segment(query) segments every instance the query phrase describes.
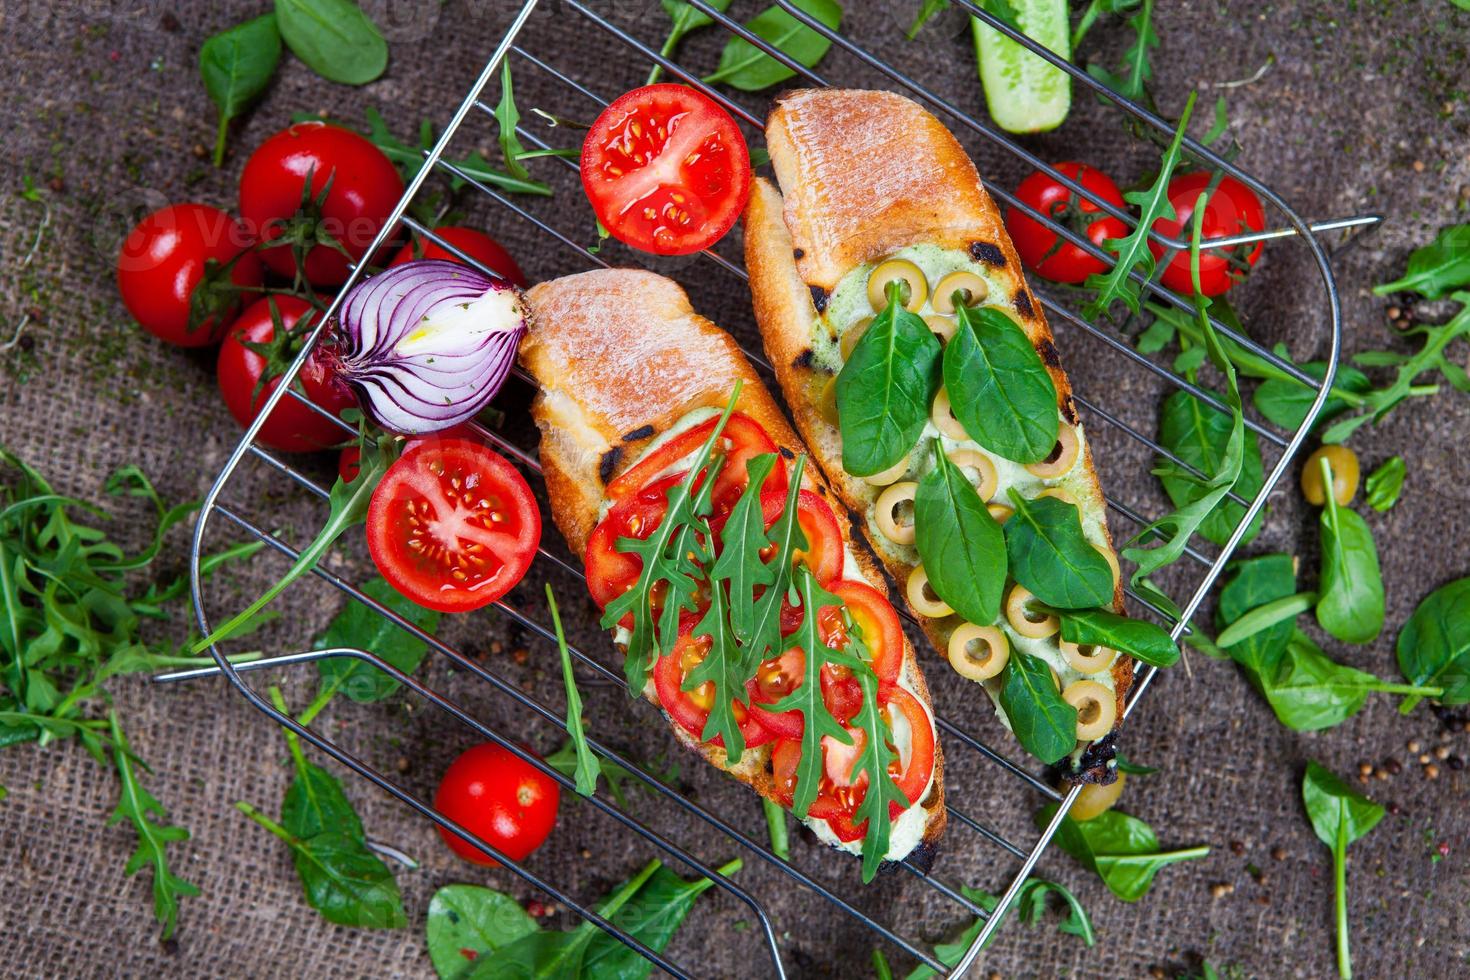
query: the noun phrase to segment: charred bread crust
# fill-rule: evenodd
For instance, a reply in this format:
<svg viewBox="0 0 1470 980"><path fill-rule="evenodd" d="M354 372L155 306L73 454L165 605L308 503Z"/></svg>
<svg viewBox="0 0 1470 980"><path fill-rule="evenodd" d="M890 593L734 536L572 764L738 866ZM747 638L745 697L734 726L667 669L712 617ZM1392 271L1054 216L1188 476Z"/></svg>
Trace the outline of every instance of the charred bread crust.
<svg viewBox="0 0 1470 980"><path fill-rule="evenodd" d="M538 284L527 293L533 321L518 356L539 385L531 410L541 434L540 455L554 521L579 559L598 518L606 484L630 466L647 442L695 408L724 409L736 379L745 382L736 408L758 422L787 457L806 450L747 359L729 335L693 311L682 288L666 278L639 270L598 270ZM776 799L768 745L746 750L739 766L728 766L724 748L703 745L666 716L673 733L687 746L766 797ZM886 586L875 562L855 537L845 512L814 465L804 469L803 485L827 499L865 580L886 593ZM942 755L936 742L934 785L927 801L923 847L930 856L945 826ZM929 692L911 645L905 640L902 675L933 715ZM610 450L621 447L614 466L605 474L601 462ZM651 683L643 694L658 707Z"/></svg>
<svg viewBox="0 0 1470 980"><path fill-rule="evenodd" d="M831 375L799 359L819 315L811 297L814 289L830 292L850 270L917 243L965 250L996 279L1006 281L1005 304L1037 348L1056 386L1060 413L1070 422L1078 421L1072 391L1045 316L1021 273L1021 264L1001 217L968 156L946 127L916 103L891 93L844 90L801 90L782 94L767 120L767 138L773 166L785 195L765 179L756 180L744 218L746 259L756 316L764 345L797 426L839 497L852 514L865 515L881 490L843 471L840 432L818 412L819 394ZM897 583L905 582L915 566L874 534L866 537ZM1106 513L1088 439L1080 462L1087 469L1087 507ZM1121 656L1112 668L1119 719L1134 673L1132 659ZM950 630L945 621L914 615L936 650L945 650ZM1104 760L1072 776L1076 779L1112 778ZM1122 581L1115 590L1114 609L1123 611ZM1106 520L1102 528L1112 549Z"/></svg>

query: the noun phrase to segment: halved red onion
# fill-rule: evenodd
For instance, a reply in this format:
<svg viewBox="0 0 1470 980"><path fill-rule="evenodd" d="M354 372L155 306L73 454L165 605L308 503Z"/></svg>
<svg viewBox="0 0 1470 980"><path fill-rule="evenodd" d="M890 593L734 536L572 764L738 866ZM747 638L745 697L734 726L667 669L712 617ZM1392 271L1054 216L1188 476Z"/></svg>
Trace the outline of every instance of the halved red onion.
<svg viewBox="0 0 1470 980"><path fill-rule="evenodd" d="M527 328L523 298L508 284L462 264L438 260L420 260L393 267L353 287L339 310L336 349L338 375L354 389L366 411L380 424L396 433L419 434L443 430L473 417L498 393L514 362L517 347Z"/></svg>

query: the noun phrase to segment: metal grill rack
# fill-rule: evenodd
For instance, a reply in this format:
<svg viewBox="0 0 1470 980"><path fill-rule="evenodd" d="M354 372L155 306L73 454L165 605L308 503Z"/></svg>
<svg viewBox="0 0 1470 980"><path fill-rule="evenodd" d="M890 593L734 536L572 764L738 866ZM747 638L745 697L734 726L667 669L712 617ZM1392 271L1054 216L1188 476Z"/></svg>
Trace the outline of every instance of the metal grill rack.
<svg viewBox="0 0 1470 980"><path fill-rule="evenodd" d="M1227 544L1211 555L1191 545L1185 555L1202 570L1177 619L1130 591L1135 610L1165 620L1177 640L1294 457L1326 399L1337 365L1341 332L1338 297L1329 261L1313 234L1375 223L1373 215L1309 224L1268 187L1193 140L1184 140L1185 151L1197 164L1239 179L1261 196L1278 222L1272 231L1208 240L1205 248L1292 236L1306 249L1320 277L1322 307L1314 339L1328 347L1326 375L1320 381L1224 323L1214 323L1218 332L1317 390L1303 426L1288 434L1250 417L1246 422L1275 457L1259 493L1248 499L1231 494L1246 512ZM672 976L692 976L691 970L646 947L556 882L507 857L447 819L382 771L276 709L246 681L250 673L337 657L364 661L459 721L481 738L498 743L569 788L573 784L522 747L518 738L485 726L460 704L364 650L344 648L305 650L234 666L218 646L211 649L218 666L160 676L159 682L223 675L254 707L429 819L496 856L508 871L613 935ZM407 210L432 172L447 174L463 181L568 250L567 272L608 263L558 226L556 214L537 214L533 202L514 200L449 163L444 152L460 131L493 128L493 101L482 98L508 56L517 72L534 71L560 86L584 117L609 102L608 95L533 53L525 34L538 0L526 0L403 196L368 254L375 254L398 222L473 265L478 264L408 215ZM797 84L828 85L827 71L841 71L840 82L891 87L926 104L964 138L973 137L1049 174L1131 228L1136 219L1059 173L1011 137L954 106L838 31L831 30L786 0L777 0L790 15L832 40L822 72L806 69L703 0L689 0L719 27L752 43L796 72ZM968 914L988 920L951 976L963 975L998 926L1079 791L1060 793L1008 757L1015 747L994 748L936 708L936 719L950 750L973 751L995 766L1012 790L1033 792L1061 805L1056 817L1035 839L1016 844L953 798L948 808L957 832L973 832L1016 866L1000 904L990 915L941 878L905 861L900 866L917 887L931 888ZM220 499L247 458L325 502L329 490L255 442L262 421L283 396L324 414L289 386L341 299L333 302L304 349L231 455L206 497L194 534L191 558L192 592L200 631L210 632L201 571L207 533L217 515L291 560L298 554L288 543ZM878 939L943 973L945 968L924 944L863 911L817 873L787 863L718 814L667 786L652 771L592 738L593 751L622 765L662 804L711 826L743 851L775 867L793 886L808 890L871 930ZM703 876L751 912L773 976L786 976L776 926L760 898L602 796L587 802L685 872ZM519 685L418 628L319 564L313 574L389 619L540 721L564 729L564 711L530 697ZM1140 353L1108 326L1094 325L1072 310L1061 297L1037 292L1058 333L1073 332L1168 385L1186 390L1219 411L1228 411L1215 395ZM608 16L576 0L560 0L557 7L618 41L632 58L651 64L719 101L755 136L760 136L763 119L652 48ZM1080 87L1109 97L1117 110L1168 138L1173 124L1109 90L1085 72L1035 44L968 0L955 0L962 11L980 18L1068 73ZM1079 394L1075 400L1092 419L1136 441L1149 453L1194 470L1106 406ZM1110 263L1111 255L996 186L988 188L1002 205L1019 208L1093 256ZM494 609L545 642L555 643L548 626L504 599ZM487 429L485 439L527 469L540 473L535 453ZM538 558L566 574L567 588L580 587L583 572L552 544ZM574 648L575 663L613 684L622 684L621 670ZM1108 506L1129 527L1149 523L1139 508L1109 495ZM1192 311L1191 302L1135 275L1147 293L1159 301ZM725 274L747 278L739 263L710 250L702 258ZM1157 673L1148 667L1137 678L1123 715L1131 713ZM536 132L523 125L516 132L531 147L549 148ZM1164 249L1187 250L1189 242L1153 234ZM750 359L768 372L763 359L753 352ZM363 274L356 269L343 292Z"/></svg>

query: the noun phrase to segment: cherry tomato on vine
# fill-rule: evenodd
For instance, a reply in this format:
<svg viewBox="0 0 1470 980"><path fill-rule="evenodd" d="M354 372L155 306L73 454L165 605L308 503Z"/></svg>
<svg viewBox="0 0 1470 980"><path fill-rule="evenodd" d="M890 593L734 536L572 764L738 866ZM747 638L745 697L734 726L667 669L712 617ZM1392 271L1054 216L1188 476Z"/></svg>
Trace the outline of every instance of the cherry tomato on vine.
<svg viewBox="0 0 1470 980"><path fill-rule="evenodd" d="M521 861L538 848L554 829L560 797L560 787L552 777L498 744L486 743L469 748L454 761L442 777L434 799L434 808L514 861ZM488 853L440 826L439 833L453 853L475 864L493 866L500 863Z"/></svg>
<svg viewBox="0 0 1470 980"><path fill-rule="evenodd" d="M243 224L224 212L206 205L186 203L168 206L148 215L133 228L121 247L116 266L119 289L127 309L144 328L160 339L177 346L196 347L219 342L234 312L255 297L241 291L262 285L262 272L258 258L249 250L254 242Z"/></svg>
<svg viewBox="0 0 1470 980"><path fill-rule="evenodd" d="M724 236L738 218L749 194L751 175L748 147L737 125L728 113L712 99L682 84L658 84L631 90L609 105L593 123L584 142L580 163L583 186L599 220L612 236L635 248L659 254L686 254L707 248Z"/></svg>
<svg viewBox="0 0 1470 980"><path fill-rule="evenodd" d="M1032 217L1013 207L1008 210L1005 223L1022 261L1040 275L1055 282L1081 283L1091 275L1104 272L1108 265L1060 236ZM1122 220L1103 213L1097 204L1066 187L1045 171L1038 171L1026 178L1017 189L1016 196L1024 203L1068 227L1101 248L1106 240L1124 238L1130 229ZM1086 164L1069 161L1056 164L1055 169L1080 184L1092 195L1121 209L1127 206L1116 184L1106 174Z"/></svg>
<svg viewBox="0 0 1470 980"><path fill-rule="evenodd" d="M262 260L277 274L289 277L296 273L295 251L303 252L305 277L313 286L338 286L349 277L349 262L360 262L404 191L403 179L390 160L371 142L350 130L318 121L299 122L269 138L251 155L241 176L239 213L263 241L282 243L260 252Z"/></svg>
<svg viewBox="0 0 1470 980"><path fill-rule="evenodd" d="M500 598L524 576L538 548L541 529L540 513L529 485L511 463L476 440L440 437L411 444L389 469L373 492L366 520L369 551L378 571L398 591L421 606L445 612L462 612L480 608Z"/></svg>
<svg viewBox="0 0 1470 980"><path fill-rule="evenodd" d="M299 297L283 295L261 298L246 308L231 325L217 357L218 382L225 403L242 427L248 427L279 383L280 376L298 354L307 330L299 324L307 314L317 315L313 307ZM303 452L323 449L345 441L345 431L287 393L276 406L256 437L264 446L287 452ZM297 377L301 389L312 402L334 415L358 403L348 388L334 376L325 358L313 350ZM277 336L277 326L284 332Z"/></svg>
<svg viewBox="0 0 1470 980"><path fill-rule="evenodd" d="M526 282L524 274L509 252L489 235L469 227L446 226L433 229L436 235L518 287L525 288ZM389 263L390 267L419 259L437 259L449 261L461 261L458 257L435 242L421 237L416 237L414 241L402 248Z"/></svg>
<svg viewBox="0 0 1470 980"><path fill-rule="evenodd" d="M1224 176L1208 197L1201 229L1201 240L1265 230L1265 217L1262 202L1252 190L1233 177ZM1264 247L1262 241L1240 245L1201 249L1199 263L1201 291L1206 296L1222 295L1241 280L1257 262ZM1205 172L1193 172L1176 177L1169 182L1168 195L1177 215L1175 220L1158 219L1153 226L1154 231L1187 241L1191 238L1195 206L1199 195L1207 190L1212 175ZM1166 287L1187 295L1194 292L1189 251L1176 252L1162 273L1161 281ZM1149 246L1156 259L1163 257L1164 247L1150 240Z"/></svg>

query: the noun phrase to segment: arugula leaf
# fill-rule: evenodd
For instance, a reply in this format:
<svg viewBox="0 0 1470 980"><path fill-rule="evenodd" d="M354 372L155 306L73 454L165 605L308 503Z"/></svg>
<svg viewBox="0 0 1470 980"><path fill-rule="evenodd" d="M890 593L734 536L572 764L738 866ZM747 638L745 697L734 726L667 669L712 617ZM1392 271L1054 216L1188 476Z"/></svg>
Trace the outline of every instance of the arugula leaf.
<svg viewBox="0 0 1470 980"><path fill-rule="evenodd" d="M1375 543L1368 525L1355 511L1338 505L1334 493L1325 493L1325 506L1320 518L1320 535L1322 551L1320 594L1316 612L1318 622L1326 632L1344 642L1363 644L1371 642L1382 631L1385 615L1385 596ZM1333 487L1330 460L1324 455L1320 460L1325 487Z"/></svg>
<svg viewBox="0 0 1470 980"><path fill-rule="evenodd" d="M236 117L265 90L277 70L281 52L281 41L274 14L268 13L211 36L200 48L199 69L206 92L217 107L219 119L213 153L214 167L220 167L223 161L229 122Z"/></svg>
<svg viewBox="0 0 1470 980"><path fill-rule="evenodd" d="M1158 870L1170 864L1202 858L1209 854L1211 848L1204 846L1162 852L1154 830L1143 821L1115 809L1104 812L1091 820L1079 822L1069 816L1063 818L1055 837L1057 844L1086 868L1097 874L1112 893L1125 902L1136 902L1146 894ZM1048 804L1035 815L1035 823L1040 828L1047 827L1058 808L1057 804Z"/></svg>
<svg viewBox="0 0 1470 980"><path fill-rule="evenodd" d="M943 379L950 394L952 410L964 429L981 446L1011 461L1029 463L1043 460L1055 448L1059 424L1056 387L1033 343L1016 322L997 307L966 308L963 303L955 304L955 334L943 348Z"/></svg>
<svg viewBox="0 0 1470 980"><path fill-rule="evenodd" d="M776 802L766 797L762 797L763 810L766 820L772 853L783 861L790 861L789 827L786 810Z"/></svg>
<svg viewBox="0 0 1470 980"><path fill-rule="evenodd" d="M439 977L443 980L460 977L469 972L473 964L489 953L539 929L535 920L511 897L488 888L466 884L451 884L438 889L431 898L426 919L426 940L429 956Z"/></svg>
<svg viewBox="0 0 1470 980"><path fill-rule="evenodd" d="M1409 256L1405 273L1400 279L1373 287L1373 294L1380 296L1402 291L1412 291L1428 299L1437 299L1455 290L1470 286L1470 223L1442 228L1432 243L1415 250Z"/></svg>
<svg viewBox="0 0 1470 980"><path fill-rule="evenodd" d="M583 796L591 796L595 791L600 768L598 758L588 744L583 727L583 709L581 697L576 684L570 655L557 605L550 584L546 584L546 596L552 620L561 661L567 700L566 729L576 752L575 783L577 792Z"/></svg>
<svg viewBox="0 0 1470 980"><path fill-rule="evenodd" d="M609 790L619 807L625 807L627 803L623 787L628 780L634 777L632 772L613 759L593 755L599 766L601 776L607 781ZM577 749L569 738L553 752L545 756L542 761L561 774L570 777L575 777L579 763ZM635 786L642 785L635 782Z"/></svg>
<svg viewBox="0 0 1470 980"><path fill-rule="evenodd" d="M1124 652L1142 662L1163 668L1171 666L1178 661L1180 654L1178 647L1167 631L1153 623L1123 616L1105 609L1077 610L1056 609L1051 611L1059 618L1061 639L1081 645L1094 645Z"/></svg>
<svg viewBox="0 0 1470 980"><path fill-rule="evenodd" d="M1379 823L1385 814L1384 808L1353 791L1348 785L1317 763L1309 761L1303 780L1302 791L1303 801L1315 834L1332 851L1334 866L1334 884L1337 958L1340 976L1346 980L1352 976L1346 896L1346 850L1349 845L1367 834Z"/></svg>
<svg viewBox="0 0 1470 980"><path fill-rule="evenodd" d="M1202 473L1211 474L1220 472L1230 447L1234 419L1206 404L1186 390L1177 390L1167 397L1161 410L1159 442ZM1161 459L1156 474L1175 508L1183 508L1211 491L1209 484L1168 460ZM1231 489L1248 501L1257 494L1264 483L1262 459L1258 441L1254 433L1246 430L1243 439L1244 452L1240 473ZM1198 533L1216 544L1224 545L1245 513L1245 507L1225 497L1199 524ZM1258 532L1264 516L1258 513L1240 543L1248 543Z"/></svg>
<svg viewBox="0 0 1470 980"><path fill-rule="evenodd" d="M498 949L495 957L479 960L468 977L513 980L547 979L582 976L590 946L596 936L606 936L598 926L589 921L583 921L570 931L536 931L521 937ZM644 867L640 872L597 905L597 913L609 921L631 900L661 865L655 860Z"/></svg>
<svg viewBox="0 0 1470 980"><path fill-rule="evenodd" d="M1397 661L1404 676L1411 684L1443 686L1440 702L1451 706L1470 703L1470 617L1465 614L1470 608L1470 578L1462 578L1440 587L1425 597L1401 629L1396 642ZM1406 714L1420 699L1411 696L1399 709Z"/></svg>
<svg viewBox="0 0 1470 980"><path fill-rule="evenodd" d="M799 522L799 494L807 457L803 454L795 458L789 478L787 495L782 513L770 530L768 539L774 550L767 567L772 569L772 582L755 602L749 642L744 647L748 662L758 664L772 655L783 651L785 641L781 633L781 614L784 600L791 587L793 572L793 557L796 551L806 549L809 543Z"/></svg>
<svg viewBox="0 0 1470 980"><path fill-rule="evenodd" d="M776 453L757 455L746 462L748 481L741 496L733 507L721 532L722 549L708 573L712 583L728 582L731 627L737 640L748 648L755 639L756 605L756 590L762 586L771 587L777 578L777 567L760 561L760 551L771 543L766 532L761 497L765 482L779 460ZM797 479L791 485L800 486Z"/></svg>
<svg viewBox="0 0 1470 980"><path fill-rule="evenodd" d="M137 846L125 867L124 874L130 876L146 868L151 870L155 917L163 927L161 939L168 939L176 929L179 898L200 895L198 887L170 872L166 850L168 844L188 840L190 835L186 829L154 821L167 821L168 815L163 805L142 786L134 769L134 758L115 711L108 711L108 728L113 748L113 759L120 781L119 801L108 825L114 825L125 820L131 823L137 837Z"/></svg>
<svg viewBox="0 0 1470 980"><path fill-rule="evenodd" d="M795 72L743 38L732 35L726 43L715 72L702 79L707 83L723 82L742 91L752 92L764 89L794 77ZM780 6L767 8L743 26L806 68L814 67L826 53L831 44L830 39L802 23ZM837 0L795 0L795 6L829 28L836 29L840 24L843 11Z"/></svg>
<svg viewBox="0 0 1470 980"><path fill-rule="evenodd" d="M1006 576L1006 543L1004 534L973 486L944 454L940 440L933 440L935 467L920 479L914 501L916 545L933 591L970 623L989 624L998 617Z"/></svg>
<svg viewBox="0 0 1470 980"><path fill-rule="evenodd" d="M340 647L357 649L372 653L407 674L414 673L427 651L426 644L365 604L349 599L316 642L320 648ZM321 688L318 698L324 699L339 691L352 700L361 703L381 701L399 688L398 681L365 661L346 657L330 657L317 661ZM439 623L439 613L424 608L405 597L379 576L362 585L362 592L431 634Z"/></svg>
<svg viewBox="0 0 1470 980"><path fill-rule="evenodd" d="M307 903L328 921L343 925L365 928L401 928L407 924L401 896L391 872L360 838L337 830L328 830L305 839L298 837L245 802L238 801L236 808L287 844L291 851L293 863L302 882Z"/></svg>
<svg viewBox="0 0 1470 980"><path fill-rule="evenodd" d="M667 58L673 55L684 36L694 31L714 24L714 20L702 11L681 0L660 0L661 5L671 21L671 27L659 52L661 56ZM650 85L658 82L663 72L662 66L655 64L651 70L645 84ZM705 0L709 6L722 13L728 9L731 0Z"/></svg>
<svg viewBox="0 0 1470 980"><path fill-rule="evenodd" d="M1142 0L1137 11L1128 21L1128 25L1134 32L1135 40L1125 53L1124 62L1116 73L1094 64L1088 64L1088 72L1126 98L1151 104L1153 100L1148 96L1147 83L1153 78L1149 52L1161 44L1153 25L1153 0ZM1106 97L1100 96L1101 102L1108 103ZM1116 4L1116 8L1122 8L1124 4Z"/></svg>
<svg viewBox="0 0 1470 980"><path fill-rule="evenodd" d="M1132 775L1151 775L1160 771L1159 767L1151 767L1131 762L1119 751L1115 756L1117 772Z"/></svg>
<svg viewBox="0 0 1470 980"><path fill-rule="evenodd" d="M1053 764L1073 751L1077 744L1077 709L1062 698L1047 664L1039 658L1014 648L1005 667L998 699L1011 729L1021 746L1029 753L1048 765Z"/></svg>
<svg viewBox="0 0 1470 980"><path fill-rule="evenodd" d="M949 0L922 0L920 7L905 33L906 39L911 41L915 39L927 22L937 14L950 8Z"/></svg>
<svg viewBox="0 0 1470 980"><path fill-rule="evenodd" d="M698 568L688 557L688 548L694 544L691 526L696 518L707 514L720 460L710 464L712 452L738 399L741 383L737 381L733 395L705 443L692 459L685 478L668 490L666 512L660 524L646 540L622 538L616 548L626 554L637 555L643 562L636 584L606 606L600 625L610 629L631 613L633 625L626 652L624 668L631 696L638 696L646 686L652 654L672 649L680 608L692 608ZM653 590L661 581L667 585L663 613L656 636L653 616ZM708 467L709 471L696 492L694 485Z"/></svg>
<svg viewBox="0 0 1470 980"><path fill-rule="evenodd" d="M387 45L377 27L358 5L350 0L275 0L275 14L281 36L294 54L318 74L331 81L353 85L362 85L377 79L386 68L388 56Z"/></svg>
<svg viewBox="0 0 1470 980"><path fill-rule="evenodd" d="M888 304L858 340L837 378L836 395L844 469L855 476L870 476L893 466L914 448L929 418L931 404L939 388L938 367L942 351L939 341L920 317L904 308L899 298L899 283L888 284Z"/></svg>
<svg viewBox="0 0 1470 980"><path fill-rule="evenodd" d="M854 813L854 825L865 828L862 844L862 872L864 884L871 881L887 854L892 833L889 803L897 803L904 809L919 801L908 799L889 775L889 768L899 757L889 738L889 727L885 721L878 700L878 680L871 669L866 664L853 672L863 693L862 703L851 722L864 734L850 777L856 783L866 773L869 788Z"/></svg>
<svg viewBox="0 0 1470 980"><path fill-rule="evenodd" d="M1041 923L1047 915L1049 895L1061 897L1066 917L1056 925L1060 932L1079 937L1090 947L1096 945L1096 935L1090 917L1078 898L1061 884L1038 878L1031 878L1022 887L1014 906L1019 920L1032 927ZM977 918L951 941L935 944L934 957L947 967L956 967L987 920ZM1000 897L980 889L961 885L961 893L989 914L999 906ZM926 980L937 975L930 967L921 965L907 975L906 980ZM998 931L987 942L986 949Z"/></svg>
<svg viewBox="0 0 1470 980"><path fill-rule="evenodd" d="M521 117L514 102L510 60L507 54L502 63L502 93L494 114L498 130L498 139L508 173L513 177L522 180L530 180L530 173L520 160L526 152L515 131Z"/></svg>
<svg viewBox="0 0 1470 980"><path fill-rule="evenodd" d="M437 138L431 124L425 119L420 128L418 145L410 145L393 135L379 112L371 107L363 112L368 125L367 137L403 172L406 181L411 181L425 164L425 152L433 147ZM522 179L493 168L483 155L476 151L460 158L447 161L468 177L509 192L551 196L553 191L547 184L528 178ZM454 175L449 181L450 190L458 191L463 185L463 179Z"/></svg>
<svg viewBox="0 0 1470 980"><path fill-rule="evenodd" d="M700 737L705 743L721 737L730 766L737 765L743 755L746 743L735 710L737 704L748 706L747 684L759 662L745 664L729 624L728 597L717 582L709 591L710 603L705 615L692 629L691 638L709 637L710 642L706 654L686 675L681 689L689 693L708 683L713 690L711 707Z"/></svg>
<svg viewBox="0 0 1470 980"><path fill-rule="evenodd" d="M802 611L801 623L785 642L804 651L804 673L802 682L788 694L765 709L773 713L795 710L802 712L804 726L801 741L801 756L795 777L792 811L798 818L805 819L818 794L823 771L822 738L827 735L844 745L853 745L852 737L830 712L821 693L821 669L824 662L836 663L861 673L864 665L853 654L827 647L822 641L819 612L822 606L841 605L841 600L818 585L806 565L796 566L794 581Z"/></svg>
<svg viewBox="0 0 1470 980"><path fill-rule="evenodd" d="M1401 456L1395 455L1386 460L1367 477L1365 487L1367 503L1375 510L1381 512L1389 510L1399 499L1406 476L1406 463Z"/></svg>
<svg viewBox="0 0 1470 980"><path fill-rule="evenodd" d="M1191 93L1186 103L1173 137L1161 160L1159 172L1153 184L1145 191L1131 191L1124 194L1125 200L1139 207L1139 218L1136 226L1125 238L1105 241L1104 246L1119 256L1107 273L1091 275L1084 285L1095 292L1095 298L1085 307L1085 315L1091 320L1106 314L1114 300L1121 299L1130 310L1136 313L1140 311L1140 286L1129 278L1129 274L1137 269L1145 279L1151 279L1157 266L1149 246L1149 231L1158 219L1172 220L1177 216L1168 196L1168 184L1179 161L1181 143L1194 107L1196 95ZM1146 5L1151 18L1151 0L1146 0Z"/></svg>
<svg viewBox="0 0 1470 980"><path fill-rule="evenodd" d="M1082 529L1078 506L1054 497L1025 498L1012 487L1008 492L1016 513L1003 526L1011 575L1042 602L1053 607L1069 609L1086 609L1108 605L1114 600L1115 588L1111 566L1101 552L1088 541Z"/></svg>
<svg viewBox="0 0 1470 980"><path fill-rule="evenodd" d="M398 452L394 440L380 437L372 447L365 447L360 460L360 471L350 482L338 478L330 492L329 503L330 512L326 522L313 541L300 551L296 560L286 574L257 599L238 614L193 645L192 652L197 654L237 633L292 583L312 569L346 528L364 522L373 491Z"/></svg>

